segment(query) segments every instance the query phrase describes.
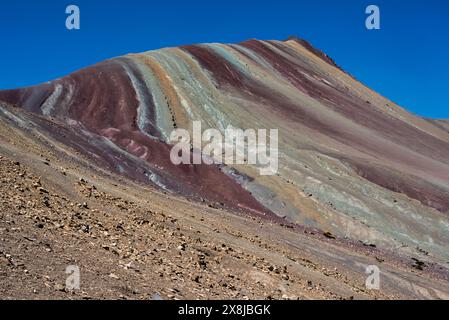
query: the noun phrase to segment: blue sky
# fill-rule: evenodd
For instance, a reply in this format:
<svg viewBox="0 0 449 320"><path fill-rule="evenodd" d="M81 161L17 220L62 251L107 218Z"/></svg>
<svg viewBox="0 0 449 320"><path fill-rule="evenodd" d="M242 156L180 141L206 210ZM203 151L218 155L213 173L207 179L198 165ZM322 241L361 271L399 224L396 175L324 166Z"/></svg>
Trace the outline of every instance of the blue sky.
<svg viewBox="0 0 449 320"><path fill-rule="evenodd" d="M299 0L253 0L199 1L177 0L160 1L132 0L49 0L43 1L1 1L0 8L0 89L14 88L36 84L60 77L78 69L109 58L132 52L139 52L162 47L205 42L239 42L250 38L283 40L292 34L304 38L331 56L342 67L368 86L413 112L426 117L449 118L449 1L445 0L346 0L342 1L328 0L303 1ZM65 8L71 4L79 5L81 12L81 30L71 32L65 28ZM365 8L371 4L379 5L381 12L381 30L369 31L365 28Z"/></svg>

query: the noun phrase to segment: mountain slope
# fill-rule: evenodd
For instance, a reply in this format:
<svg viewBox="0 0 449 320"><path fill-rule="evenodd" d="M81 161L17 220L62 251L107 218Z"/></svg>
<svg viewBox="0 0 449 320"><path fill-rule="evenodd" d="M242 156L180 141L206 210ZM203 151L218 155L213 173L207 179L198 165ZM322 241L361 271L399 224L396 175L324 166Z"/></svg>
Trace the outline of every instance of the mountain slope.
<svg viewBox="0 0 449 320"><path fill-rule="evenodd" d="M5 299L204 299L400 299L445 299L449 297L448 270L440 265L423 261L416 255L411 257L347 240L334 238L317 230L270 222L266 219L222 208L216 208L171 194L156 187L137 183L131 179L112 173L105 162L98 162L78 151L84 137L64 127L62 123L0 103L1 108L0 125L0 231L2 236L0 246L0 298ZM366 269L370 265L377 265L381 271L381 290L369 290L365 287ZM78 266L81 274L80 290L69 290L63 286L67 277L66 268L70 265ZM74 143L61 142L61 137L70 138Z"/></svg>
<svg viewBox="0 0 449 320"><path fill-rule="evenodd" d="M426 120L411 114L364 86L339 68L332 59L302 40L292 38L286 41L264 41L252 40L237 44L206 44L164 49L112 59L51 82L34 87L0 92L0 100L37 115L28 120L38 125L60 143L75 149L97 166L144 184L150 184L174 195L207 202L210 206L317 229L335 236L373 245L408 256L443 265L449 260L448 240L449 186L449 134L443 124ZM223 132L229 125L244 129L279 129L279 170L276 176L260 176L257 165L218 166L196 165L175 166L170 161L169 134L175 128L184 128L191 131L194 120L200 120L204 128L217 128ZM4 107L1 116L8 122L20 122L10 107Z"/></svg>

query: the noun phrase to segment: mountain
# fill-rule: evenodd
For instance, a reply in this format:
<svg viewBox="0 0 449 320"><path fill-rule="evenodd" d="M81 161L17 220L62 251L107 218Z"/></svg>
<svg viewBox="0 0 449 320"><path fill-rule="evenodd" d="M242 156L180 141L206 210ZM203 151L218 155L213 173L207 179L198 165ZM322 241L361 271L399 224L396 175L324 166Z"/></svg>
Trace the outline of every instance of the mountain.
<svg viewBox="0 0 449 320"><path fill-rule="evenodd" d="M341 269L354 271L359 265L345 255L358 253L367 256L391 277L385 282L398 289L387 288L391 297L447 297L449 249L449 129L446 121L425 119L411 113L366 87L340 68L332 59L306 41L293 37L285 41L267 41L251 40L236 44L202 44L163 49L111 59L50 82L32 87L0 92L3 151L14 161L19 150L25 158L35 151L24 144L24 137L51 153L63 163L71 163L77 171L96 172L90 179L95 182L99 175L105 174L118 185L126 182L128 193L147 188L140 195L140 202L161 193L171 199L159 208L170 211L171 200L181 212L191 205L229 215L225 220L239 232L239 219L269 223L272 229L266 239L277 238L292 251L291 232L297 234L296 241L302 238L299 250L312 250L313 246L322 250L307 253L324 263L338 263L337 255L341 255ZM169 158L173 143L169 138L174 129L183 128L192 133L194 121L200 121L203 129L214 128L223 133L230 126L243 129L278 129L279 165L275 175L261 175L257 164L224 164L220 165L190 164L175 165ZM417 281L414 272L421 272L435 281ZM354 280L363 287L364 269ZM277 255L281 252L267 250L263 255ZM399 280L392 274L401 274L406 280ZM381 266L385 259L389 266Z"/></svg>

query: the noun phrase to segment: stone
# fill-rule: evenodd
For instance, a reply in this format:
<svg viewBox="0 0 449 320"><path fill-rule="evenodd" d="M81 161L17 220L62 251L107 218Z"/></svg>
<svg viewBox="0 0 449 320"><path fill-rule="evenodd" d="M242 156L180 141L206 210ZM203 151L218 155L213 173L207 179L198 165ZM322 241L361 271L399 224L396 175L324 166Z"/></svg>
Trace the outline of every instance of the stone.
<svg viewBox="0 0 449 320"><path fill-rule="evenodd" d="M57 291L65 292L66 290L65 286L61 284L57 283L59 284L55 284L54 289Z"/></svg>

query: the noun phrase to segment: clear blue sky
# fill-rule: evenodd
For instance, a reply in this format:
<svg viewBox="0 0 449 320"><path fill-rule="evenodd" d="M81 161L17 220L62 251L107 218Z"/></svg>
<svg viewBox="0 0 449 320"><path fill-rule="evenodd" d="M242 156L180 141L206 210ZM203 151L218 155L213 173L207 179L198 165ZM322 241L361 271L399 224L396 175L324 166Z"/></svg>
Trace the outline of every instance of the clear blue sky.
<svg viewBox="0 0 449 320"><path fill-rule="evenodd" d="M78 69L109 58L131 52L139 52L162 47L205 42L239 42L250 38L283 40L292 34L304 38L330 55L340 65L365 84L415 113L428 117L449 118L449 0L341 0L307 0L239 0L209 1L168 0L164 1L142 0L47 0L43 1L25 0L0 1L0 89L14 88L36 84L60 77ZM70 4L79 5L81 12L81 31L68 31L65 27L65 7ZM365 8L370 4L379 5L381 12L381 31L368 31L365 27Z"/></svg>

